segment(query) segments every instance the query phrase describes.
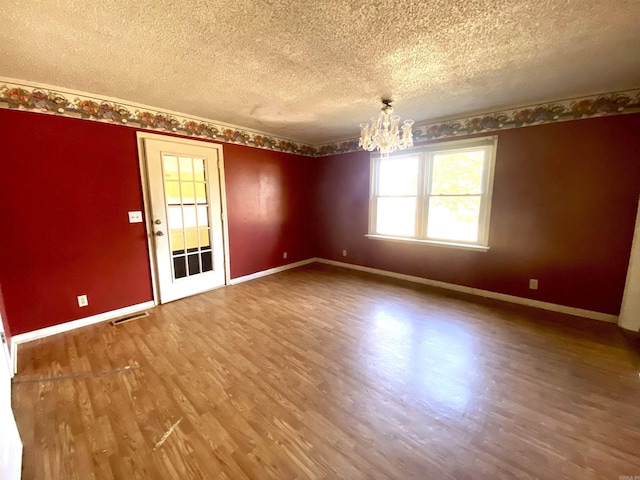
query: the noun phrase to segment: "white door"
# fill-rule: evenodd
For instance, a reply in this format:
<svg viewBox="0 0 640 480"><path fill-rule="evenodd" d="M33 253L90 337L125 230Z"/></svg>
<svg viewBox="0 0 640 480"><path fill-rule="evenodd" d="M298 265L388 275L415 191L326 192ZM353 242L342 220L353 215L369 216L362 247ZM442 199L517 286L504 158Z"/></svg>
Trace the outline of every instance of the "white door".
<svg viewBox="0 0 640 480"><path fill-rule="evenodd" d="M639 203L637 213L634 236L633 239L625 287L619 319L619 326L626 329L638 332L640 329L640 201Z"/></svg>
<svg viewBox="0 0 640 480"><path fill-rule="evenodd" d="M143 133L138 134L144 150L148 185L147 214L148 231L153 237L151 244L155 257L156 285L160 303L164 303L225 285L227 276L224 194L224 184L222 146L213 144Z"/></svg>
<svg viewBox="0 0 640 480"><path fill-rule="evenodd" d="M11 377L12 367L7 344L5 339L4 328L0 316L0 335L2 342L0 357L0 423L1 427L0 440L0 479L7 480L17 480L21 478L22 456L22 452L23 448L11 407Z"/></svg>

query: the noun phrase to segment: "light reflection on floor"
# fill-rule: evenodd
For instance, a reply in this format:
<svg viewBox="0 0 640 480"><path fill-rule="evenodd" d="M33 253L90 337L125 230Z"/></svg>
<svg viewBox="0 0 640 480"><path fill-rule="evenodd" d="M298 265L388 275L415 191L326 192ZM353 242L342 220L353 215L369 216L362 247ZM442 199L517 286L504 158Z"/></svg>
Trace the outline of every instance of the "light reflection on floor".
<svg viewBox="0 0 640 480"><path fill-rule="evenodd" d="M476 374L477 350L474 337L470 335L460 326L417 312L405 311L393 304L376 306L366 344L368 351L367 370L373 381L381 382L395 393L437 409L444 408L450 412L464 413L472 404Z"/></svg>

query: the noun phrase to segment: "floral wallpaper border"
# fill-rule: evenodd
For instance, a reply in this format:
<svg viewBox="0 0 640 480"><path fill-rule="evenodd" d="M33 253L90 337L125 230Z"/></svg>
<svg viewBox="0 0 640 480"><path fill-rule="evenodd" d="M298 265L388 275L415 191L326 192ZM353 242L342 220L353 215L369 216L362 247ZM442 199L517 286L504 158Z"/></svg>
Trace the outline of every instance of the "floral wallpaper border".
<svg viewBox="0 0 640 480"><path fill-rule="evenodd" d="M50 88L9 82L0 80L0 108L18 109L64 116L119 124L131 127L210 139L222 142L240 144L255 147L316 157L317 149L310 145L238 127L154 109L144 106L79 94L69 93Z"/></svg>
<svg viewBox="0 0 640 480"><path fill-rule="evenodd" d="M4 81L0 83L0 108L19 109L126 125L132 127L211 139L222 142L239 144L271 150L316 157L359 151L358 138L315 146L237 127L122 102L79 94L67 93L47 87L41 87ZM414 143L420 143L440 139L571 120L640 112L640 89L583 97L517 108L433 123L417 124L414 128Z"/></svg>
<svg viewBox="0 0 640 480"><path fill-rule="evenodd" d="M589 96L523 107L432 123L416 124L413 129L414 143L418 144L438 139L443 139L480 133L487 133L514 128L604 116L608 116L640 112L640 89L630 90L598 95ZM352 152L359 150L358 138L316 146L317 156L321 156Z"/></svg>

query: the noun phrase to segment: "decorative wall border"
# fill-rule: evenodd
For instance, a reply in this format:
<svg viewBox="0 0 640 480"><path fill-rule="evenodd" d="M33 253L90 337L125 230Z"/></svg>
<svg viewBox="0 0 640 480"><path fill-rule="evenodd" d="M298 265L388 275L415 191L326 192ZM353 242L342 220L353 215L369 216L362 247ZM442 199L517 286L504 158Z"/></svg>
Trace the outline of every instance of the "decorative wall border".
<svg viewBox="0 0 640 480"><path fill-rule="evenodd" d="M238 144L271 150L310 156L317 156L317 149L311 145L279 137L266 133L170 111L82 92L69 91L61 88L41 85L0 77L0 108L16 109L123 125L146 130L173 133L186 136L205 138L221 142Z"/></svg>
<svg viewBox="0 0 640 480"><path fill-rule="evenodd" d="M0 108L18 109L36 112L124 125L145 130L166 132L271 150L318 157L359 151L358 138L318 145L312 145L286 139L262 132L169 111L100 96L0 77ZM629 90L581 97L463 117L437 122L417 124L414 128L414 142L420 143L441 139L572 120L640 112L640 88Z"/></svg>
<svg viewBox="0 0 640 480"><path fill-rule="evenodd" d="M416 124L413 129L414 143L421 143L439 139L443 139L480 133L486 133L515 128L573 120L640 112L640 89L630 90L575 98L499 111L437 122ZM352 139L339 142L334 142L317 146L317 156L331 155L352 152L359 150L358 139Z"/></svg>

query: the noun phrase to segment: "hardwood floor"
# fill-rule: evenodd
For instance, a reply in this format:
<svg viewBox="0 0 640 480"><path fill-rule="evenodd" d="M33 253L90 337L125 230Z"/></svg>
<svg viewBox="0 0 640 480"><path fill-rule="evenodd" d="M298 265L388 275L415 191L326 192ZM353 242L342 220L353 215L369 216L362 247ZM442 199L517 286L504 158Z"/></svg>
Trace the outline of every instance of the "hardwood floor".
<svg viewBox="0 0 640 480"><path fill-rule="evenodd" d="M638 344L613 325L453 293L323 265L315 264L156 307L150 316L114 327L107 322L20 346L19 372L13 383L13 405L25 449L23 479L410 479L617 479L640 474L640 357Z"/></svg>

